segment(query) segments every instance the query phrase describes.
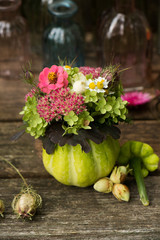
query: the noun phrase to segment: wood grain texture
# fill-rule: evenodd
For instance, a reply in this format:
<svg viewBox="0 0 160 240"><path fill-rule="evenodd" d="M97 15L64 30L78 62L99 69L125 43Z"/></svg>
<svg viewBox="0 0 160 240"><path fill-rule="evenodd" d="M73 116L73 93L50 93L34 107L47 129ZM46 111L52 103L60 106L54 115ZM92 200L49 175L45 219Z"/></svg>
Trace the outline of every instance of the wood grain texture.
<svg viewBox="0 0 160 240"><path fill-rule="evenodd" d="M104 194L94 191L92 187L84 188L69 187L59 183L53 179L27 179L28 183L32 185L43 198L43 205L42 209L38 210L32 221L25 221L16 217L13 213L10 205L13 198L20 190L21 183L19 179L12 179L12 181L8 179L1 179L0 184L0 198L4 200L6 207L5 218L0 218L0 240L14 240L39 239L43 240L58 239L94 240L101 239L117 240L132 239L151 239L158 240L160 235L160 230L159 226L160 222L160 210L159 206L160 202L160 177L155 177L147 177L145 181L147 188L151 206L145 207L140 202L136 186L134 181L127 182L131 192L131 198L129 203L124 202L120 202L111 194Z"/></svg>
<svg viewBox="0 0 160 240"><path fill-rule="evenodd" d="M18 131L18 126L21 126L21 123L14 123L10 122L12 123L0 123L0 159L4 158L10 161L21 171L25 178L26 177L40 177L49 176L49 174L45 171L41 158L41 144L40 144L36 141L28 134L24 134L19 140L15 141L11 141L11 137ZM0 173L0 177L16 177L17 175L13 169L4 162L1 163Z"/></svg>
<svg viewBox="0 0 160 240"><path fill-rule="evenodd" d="M19 114L24 104L24 97L27 92L27 88L25 84L24 84L22 80L10 79L4 79L0 78L0 120L3 121L9 120L11 121L21 119L21 117Z"/></svg>

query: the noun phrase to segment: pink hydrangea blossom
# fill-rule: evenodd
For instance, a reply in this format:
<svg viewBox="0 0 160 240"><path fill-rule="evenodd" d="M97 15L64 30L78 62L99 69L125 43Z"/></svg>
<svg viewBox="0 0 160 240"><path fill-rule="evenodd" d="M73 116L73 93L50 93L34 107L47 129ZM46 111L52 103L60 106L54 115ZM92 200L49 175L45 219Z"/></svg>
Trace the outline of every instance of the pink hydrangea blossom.
<svg viewBox="0 0 160 240"><path fill-rule="evenodd" d="M99 77L102 70L102 68L100 67L96 68L85 66L84 67L80 67L79 69L80 73L81 71L85 76L91 73L93 76L93 78L98 78Z"/></svg>
<svg viewBox="0 0 160 240"><path fill-rule="evenodd" d="M146 93L134 91L134 92L125 93L125 94L121 96L122 100L127 101L128 101L128 106L132 106L141 105L150 101L151 97L149 93Z"/></svg>
<svg viewBox="0 0 160 240"><path fill-rule="evenodd" d="M27 92L29 93L25 95L25 101L27 101L27 98L30 97L32 98L34 95L36 91L34 87L33 90L32 88L30 92Z"/></svg>
<svg viewBox="0 0 160 240"><path fill-rule="evenodd" d="M68 75L67 73L62 66L60 66L52 65L51 68L45 67L41 73L40 72L39 78L39 82L38 86L41 90L41 91L45 93L49 93L53 90L64 87L66 88L68 85L68 79L67 81Z"/></svg>
<svg viewBox="0 0 160 240"><path fill-rule="evenodd" d="M62 119L62 115L63 116L67 115L70 111L75 111L73 112L77 115L86 110L86 106L84 104L84 98L81 94L71 93L69 88L57 88L45 96L41 97L38 102L37 106L37 110L40 116L41 117L42 117L48 122L52 121L54 119L57 121Z"/></svg>

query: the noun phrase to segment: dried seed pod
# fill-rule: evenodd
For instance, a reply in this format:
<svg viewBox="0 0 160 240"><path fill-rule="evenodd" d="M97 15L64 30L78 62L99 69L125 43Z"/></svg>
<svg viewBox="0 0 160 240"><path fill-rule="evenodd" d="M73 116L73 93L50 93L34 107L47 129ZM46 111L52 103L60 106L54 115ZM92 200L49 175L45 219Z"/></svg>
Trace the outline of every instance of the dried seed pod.
<svg viewBox="0 0 160 240"><path fill-rule="evenodd" d="M1 199L0 202L0 216L3 217L5 216L3 214L5 209L4 203Z"/></svg>
<svg viewBox="0 0 160 240"><path fill-rule="evenodd" d="M93 185L95 186L93 186L96 191L106 193L112 192L113 184L113 183L109 178L105 177L100 179Z"/></svg>
<svg viewBox="0 0 160 240"><path fill-rule="evenodd" d="M128 202L130 198L130 192L127 186L123 184L114 184L112 191L113 195L119 200L122 201L126 201Z"/></svg>
<svg viewBox="0 0 160 240"><path fill-rule="evenodd" d="M36 212L36 209L42 205L42 199L40 195L36 193L36 191L30 186L29 186L24 178L17 168L9 161L5 159L3 160L7 163L16 171L23 181L24 185L20 193L15 196L12 202L12 208L14 212L19 216L17 217L27 218L31 220L32 220L32 218Z"/></svg>
<svg viewBox="0 0 160 240"><path fill-rule="evenodd" d="M33 189L28 187L29 188L22 189L22 190L19 194L15 196L12 202L12 206L13 210L18 216L18 217L27 218L31 220L32 220L32 218L35 214L38 207L41 207L42 201L42 199L40 195L36 193Z"/></svg>
<svg viewBox="0 0 160 240"><path fill-rule="evenodd" d="M113 170L110 176L110 180L111 179L113 183L123 183L125 180L129 172L129 166L121 166L117 167L117 165Z"/></svg>

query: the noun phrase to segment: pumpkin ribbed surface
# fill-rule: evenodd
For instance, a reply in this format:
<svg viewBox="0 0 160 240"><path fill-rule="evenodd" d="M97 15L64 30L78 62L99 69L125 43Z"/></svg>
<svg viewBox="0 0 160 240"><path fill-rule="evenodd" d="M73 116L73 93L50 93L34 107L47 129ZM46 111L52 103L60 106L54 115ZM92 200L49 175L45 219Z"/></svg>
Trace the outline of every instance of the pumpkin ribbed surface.
<svg viewBox="0 0 160 240"><path fill-rule="evenodd" d="M71 146L67 144L62 147L61 148L58 144L53 154L47 154L43 148L43 162L46 170L60 182L67 185L71 185L81 187L85 187L89 186L93 184L100 178L109 175L114 166L119 154L120 148L118 140L114 140L112 137L107 137L107 139L100 144L97 144L89 140L90 145L92 150L88 154L81 150L81 146L79 144L75 146Z"/></svg>

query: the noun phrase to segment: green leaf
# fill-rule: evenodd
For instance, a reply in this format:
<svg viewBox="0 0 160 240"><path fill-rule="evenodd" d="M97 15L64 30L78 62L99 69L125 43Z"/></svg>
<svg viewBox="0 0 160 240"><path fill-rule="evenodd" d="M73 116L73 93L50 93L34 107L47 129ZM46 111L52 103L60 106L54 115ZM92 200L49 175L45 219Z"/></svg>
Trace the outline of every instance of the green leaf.
<svg viewBox="0 0 160 240"><path fill-rule="evenodd" d="M36 137L34 138L39 138L39 137L44 135L45 133L46 128L48 124L44 119L40 117L37 111L37 102L36 97L28 97L22 112L21 112L23 115L23 121L26 122L26 132L30 134L30 135Z"/></svg>
<svg viewBox="0 0 160 240"><path fill-rule="evenodd" d="M64 119L68 124L69 126L73 126L75 122L79 121L78 120L78 116L72 111L70 111L69 114L68 113L65 117L64 115Z"/></svg>
<svg viewBox="0 0 160 240"><path fill-rule="evenodd" d="M121 113L119 109L115 108L114 111L114 112L116 115L120 115Z"/></svg>
<svg viewBox="0 0 160 240"><path fill-rule="evenodd" d="M107 103L105 106L106 111L108 111L108 112L112 110L112 106L111 105Z"/></svg>
<svg viewBox="0 0 160 240"><path fill-rule="evenodd" d="M104 114L105 114L107 110L104 108L105 109L100 109L101 113Z"/></svg>

